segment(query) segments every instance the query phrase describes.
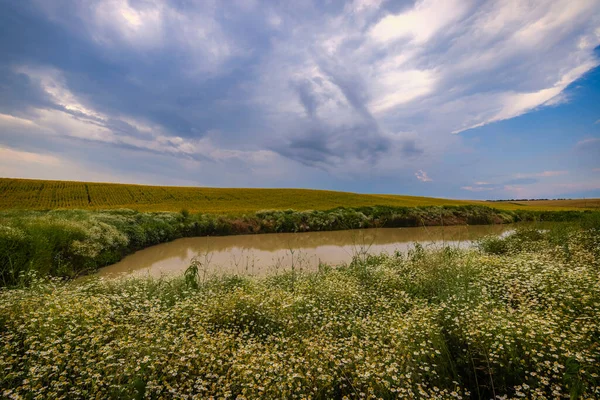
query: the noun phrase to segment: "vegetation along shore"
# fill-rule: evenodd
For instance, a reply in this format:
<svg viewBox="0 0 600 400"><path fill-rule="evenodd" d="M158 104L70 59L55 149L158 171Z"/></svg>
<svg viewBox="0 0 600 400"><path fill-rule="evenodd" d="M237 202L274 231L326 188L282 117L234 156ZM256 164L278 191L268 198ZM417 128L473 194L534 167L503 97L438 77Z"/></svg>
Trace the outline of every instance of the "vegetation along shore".
<svg viewBox="0 0 600 400"><path fill-rule="evenodd" d="M351 264L339 267L322 266L317 273L287 272L263 278L233 276L203 279L193 266L178 278L106 280L94 278L83 283L31 278L28 287L0 291L0 394L7 398L273 398L352 399L438 398L443 399L600 398L600 284L600 225L597 220L582 221L579 228L563 223L550 230L521 229L506 238L486 238L472 251L449 248L431 252L417 246L412 252L356 258ZM138 214L123 212L131 218Z"/></svg>
<svg viewBox="0 0 600 400"><path fill-rule="evenodd" d="M146 213L128 210L93 211L85 210L21 211L0 211L0 285L7 286L18 284L28 272L33 270L42 275L62 277L71 277L92 272L103 266L112 264L131 252L150 246L183 237L284 232L299 232L384 227L409 227L435 225L486 224L541 220L546 221L574 221L594 212L588 211L543 211L499 210L486 206L454 206L405 208L380 206L356 208L340 208L323 211L264 211L241 216L202 214L192 214L185 210L178 213L168 212L152 212Z"/></svg>

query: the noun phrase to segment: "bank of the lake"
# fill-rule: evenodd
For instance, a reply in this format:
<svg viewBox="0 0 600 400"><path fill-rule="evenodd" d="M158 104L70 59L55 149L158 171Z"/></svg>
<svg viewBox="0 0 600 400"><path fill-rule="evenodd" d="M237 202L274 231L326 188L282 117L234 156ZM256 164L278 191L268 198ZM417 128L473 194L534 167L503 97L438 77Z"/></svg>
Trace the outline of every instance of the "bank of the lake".
<svg viewBox="0 0 600 400"><path fill-rule="evenodd" d="M349 265L339 268L324 266L314 273L289 272L263 278L234 276L205 279L192 267L180 278L107 280L93 279L83 282L33 280L28 288L0 290L0 396L7 398L186 398L279 399L283 398L356 399L437 398L441 399L600 398L600 223L591 221L580 227L560 223L548 230L522 229L505 238L487 237L473 250L449 248L431 251L418 247L409 252L356 258Z"/></svg>
<svg viewBox="0 0 600 400"><path fill-rule="evenodd" d="M264 211L242 216L191 214L183 209L181 213L163 212L145 213L129 210L92 211L80 210L24 211L4 211L0 213L0 285L7 286L23 284L29 272L34 271L43 276L72 277L92 272L103 266L113 264L134 251L183 237L292 232L326 231L381 227L403 227L468 224L472 225L497 224L536 220L549 221L573 221L593 213L589 211L509 211L480 206L457 206L403 208L376 206L359 208L338 208L327 211Z"/></svg>

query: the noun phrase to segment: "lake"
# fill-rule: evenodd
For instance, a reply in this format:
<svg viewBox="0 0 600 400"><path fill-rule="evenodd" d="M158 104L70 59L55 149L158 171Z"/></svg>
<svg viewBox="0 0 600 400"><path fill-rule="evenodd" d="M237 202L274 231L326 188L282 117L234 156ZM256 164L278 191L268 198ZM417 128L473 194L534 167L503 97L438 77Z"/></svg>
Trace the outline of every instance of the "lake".
<svg viewBox="0 0 600 400"><path fill-rule="evenodd" d="M298 233L291 233L184 238L147 248L130 255L117 263L99 270L98 275L105 277L114 277L132 274L138 276L159 276L183 273L194 258L201 262L201 270L207 274L231 274L264 275L294 268L298 270L315 270L320 263L336 265L350 262L353 256L369 253L378 254L382 252L407 251L417 242L428 248L439 248L444 246L465 247L471 246L473 241L487 235L499 235L514 230L515 225L501 225L460 226L404 228L388 228Z"/></svg>

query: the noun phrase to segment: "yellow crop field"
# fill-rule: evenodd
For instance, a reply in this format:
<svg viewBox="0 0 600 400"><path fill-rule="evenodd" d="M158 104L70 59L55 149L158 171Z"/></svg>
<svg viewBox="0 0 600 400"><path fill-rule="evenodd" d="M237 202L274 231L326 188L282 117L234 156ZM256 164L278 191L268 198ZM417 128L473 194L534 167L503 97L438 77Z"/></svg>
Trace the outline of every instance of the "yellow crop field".
<svg viewBox="0 0 600 400"><path fill-rule="evenodd" d="M262 189L153 186L125 184L58 181L0 178L0 210L13 209L102 209L128 208L143 211L179 211L185 208L192 212L221 213L234 214L249 213L267 209L324 210L340 206L353 207L380 205L407 207L442 205L462 205L477 204L503 209L522 209L539 210L593 208L600 208L600 200L575 201L515 202L488 202L395 195L361 194L344 192L303 189Z"/></svg>
<svg viewBox="0 0 600 400"><path fill-rule="evenodd" d="M512 204L518 206L518 208L523 208L520 206L525 206L532 209L545 209L549 210L558 208L561 209L600 209L600 199L591 198L593 199L579 199L557 200L535 200L523 201L505 202L491 203L491 205L497 204L508 205Z"/></svg>

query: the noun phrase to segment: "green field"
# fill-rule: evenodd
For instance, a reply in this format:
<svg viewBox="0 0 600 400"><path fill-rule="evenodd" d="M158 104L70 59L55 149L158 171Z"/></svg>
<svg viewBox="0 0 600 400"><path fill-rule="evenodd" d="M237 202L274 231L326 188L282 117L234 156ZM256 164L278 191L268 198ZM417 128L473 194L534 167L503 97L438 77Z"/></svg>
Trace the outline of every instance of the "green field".
<svg viewBox="0 0 600 400"><path fill-rule="evenodd" d="M267 189L152 186L124 184L76 182L0 178L0 210L15 209L107 209L126 208L142 211L179 211L183 208L193 212L228 214L251 213L266 209L324 210L342 206L351 208L379 205L406 207L479 204L501 209L545 210L585 208L600 208L600 200L590 200L574 203L568 201L524 202L518 203L502 202L488 203L479 201L457 200L410 196L369 194L303 189Z"/></svg>

